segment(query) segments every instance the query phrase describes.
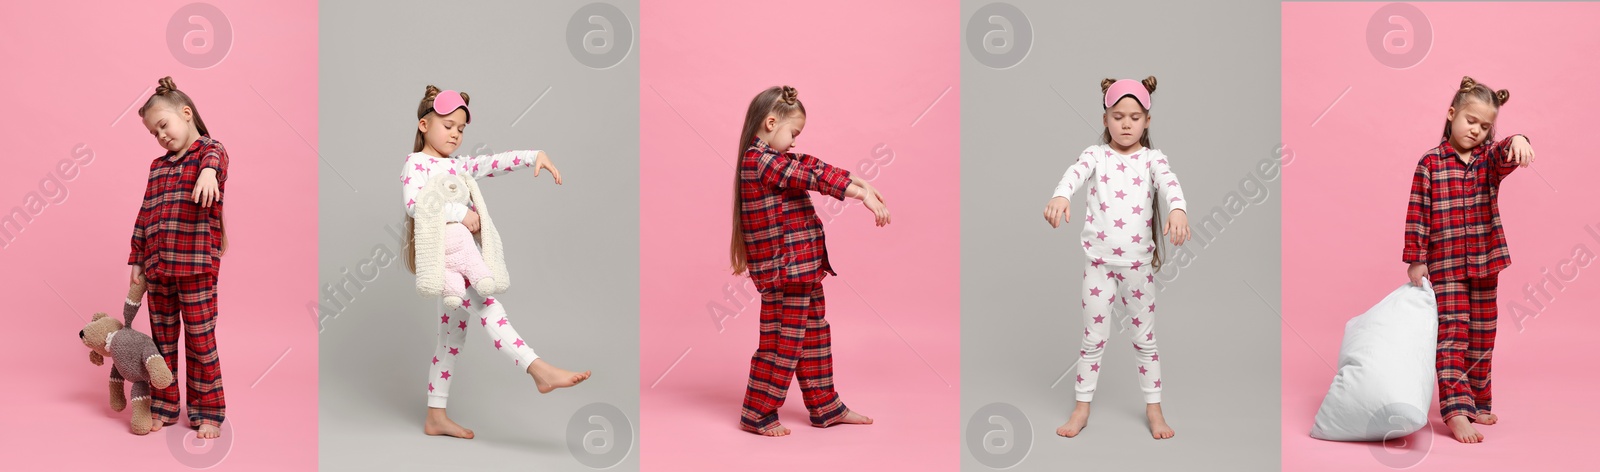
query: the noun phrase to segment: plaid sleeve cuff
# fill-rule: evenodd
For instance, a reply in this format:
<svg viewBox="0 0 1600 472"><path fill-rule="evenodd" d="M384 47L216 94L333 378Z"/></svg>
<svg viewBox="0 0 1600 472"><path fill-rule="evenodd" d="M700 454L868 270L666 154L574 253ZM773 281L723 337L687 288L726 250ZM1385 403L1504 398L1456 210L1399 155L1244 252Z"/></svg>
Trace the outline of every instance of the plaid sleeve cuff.
<svg viewBox="0 0 1600 472"><path fill-rule="evenodd" d="M824 164L824 170L822 174L822 181L827 184L825 188L826 194L842 201L846 198L845 192L852 180L850 171Z"/></svg>
<svg viewBox="0 0 1600 472"><path fill-rule="evenodd" d="M215 169L216 173L216 177L219 183L226 181L227 175L227 158L225 153L220 148L220 144L203 155L201 162L201 170L208 169Z"/></svg>
<svg viewBox="0 0 1600 472"><path fill-rule="evenodd" d="M1404 248L1403 255L1403 262L1410 264L1411 263L1426 263L1427 259L1427 253L1425 248L1409 245Z"/></svg>

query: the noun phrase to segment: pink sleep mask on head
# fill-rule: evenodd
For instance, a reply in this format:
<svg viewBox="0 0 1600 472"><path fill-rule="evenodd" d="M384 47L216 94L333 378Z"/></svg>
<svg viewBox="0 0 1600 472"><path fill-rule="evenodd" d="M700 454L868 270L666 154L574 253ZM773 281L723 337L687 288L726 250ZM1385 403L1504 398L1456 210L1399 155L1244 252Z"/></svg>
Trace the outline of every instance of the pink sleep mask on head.
<svg viewBox="0 0 1600 472"><path fill-rule="evenodd" d="M467 123L471 122L470 112L465 101L459 92L452 90L445 90L438 93L435 97L433 104L433 112L441 116L448 115L458 108L466 111L467 119Z"/></svg>
<svg viewBox="0 0 1600 472"><path fill-rule="evenodd" d="M1107 90L1104 97L1104 107L1108 109L1115 105L1115 103L1125 96L1131 96L1143 106L1148 111L1151 107L1151 97L1148 91L1142 83L1138 81L1130 79L1121 79L1113 83Z"/></svg>

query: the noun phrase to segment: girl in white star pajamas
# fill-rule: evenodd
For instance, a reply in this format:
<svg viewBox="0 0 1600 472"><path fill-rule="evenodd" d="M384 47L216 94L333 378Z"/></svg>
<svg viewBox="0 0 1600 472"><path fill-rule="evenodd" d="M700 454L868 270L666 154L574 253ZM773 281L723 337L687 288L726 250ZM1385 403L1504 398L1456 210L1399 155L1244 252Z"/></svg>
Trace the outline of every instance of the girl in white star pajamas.
<svg viewBox="0 0 1600 472"><path fill-rule="evenodd" d="M451 384L455 377L455 362L464 344L466 330L473 324L487 331L494 348L505 355L517 369L533 377L541 393L575 385L589 377L590 372L576 373L557 368L540 359L529 344L512 326L503 303L492 296L483 296L469 284L459 307L451 308L440 298L433 313L438 313L437 342L430 363L427 388L428 417L425 424L426 434L473 438L472 431L457 425L444 414ZM537 177L541 169L549 170L557 184L562 183L560 174L542 151L522 150L475 156L451 156L458 147L470 116L465 93L439 89L430 85L418 109L418 128L413 153L407 156L400 180L408 220L407 263L415 269L415 246L410 240L419 192L432 176L443 174L470 176L479 180L512 173L517 169L533 167L532 174ZM442 209L446 225L461 225L469 231L477 231L477 212L469 204L447 203Z"/></svg>
<svg viewBox="0 0 1600 472"><path fill-rule="evenodd" d="M438 302L439 321L436 350L431 361L428 391L428 407L445 409L456 358L463 345L468 324L476 324L485 329L496 349L506 355L519 370L524 370L538 357L525 339L518 334L508 319L503 304L491 296L481 296L467 282L467 292L459 308L450 309L442 300ZM539 150L511 151L488 155L437 158L418 151L407 156L402 183L407 214L414 217L417 194L430 176L440 174L469 175L476 179L490 178L497 174L511 173L513 169L531 167ZM473 209L464 204L449 203L444 206L445 222L459 225Z"/></svg>
<svg viewBox="0 0 1600 472"><path fill-rule="evenodd" d="M1085 328L1075 388L1077 401L1092 402L1111 325L1115 323L1121 330L1131 330L1132 343L1137 352L1139 377L1146 403L1159 403L1161 390L1160 367L1154 331L1156 306L1153 290L1154 269L1152 263L1159 237L1153 230L1157 208L1155 198L1167 203L1171 210L1185 211L1186 206L1177 177L1172 173L1166 156L1160 150L1144 149L1126 154L1119 153L1107 145L1095 145L1085 150L1056 187L1054 197L1070 198L1087 179L1093 179L1088 191L1087 214L1081 237L1088 263L1083 275L1082 304Z"/></svg>
<svg viewBox="0 0 1600 472"><path fill-rule="evenodd" d="M1153 281L1158 269L1160 238L1168 234L1179 245L1189 236L1183 191L1165 153L1149 147L1148 108L1156 80L1152 77L1142 81L1106 79L1102 84L1106 106L1104 144L1087 147L1062 177L1044 214L1051 226L1059 226L1070 214L1070 198L1088 181L1086 215L1080 243L1087 257L1081 303L1085 328L1074 380L1076 399L1083 410L1081 422L1078 413L1058 433L1071 437L1087 422L1087 403L1092 401L1113 325L1129 332L1137 360L1138 377L1145 402L1151 405L1152 429L1158 440L1172 436L1159 412L1162 387L1160 360L1156 342L1156 306ZM1166 227L1159 222L1163 207L1170 212Z"/></svg>

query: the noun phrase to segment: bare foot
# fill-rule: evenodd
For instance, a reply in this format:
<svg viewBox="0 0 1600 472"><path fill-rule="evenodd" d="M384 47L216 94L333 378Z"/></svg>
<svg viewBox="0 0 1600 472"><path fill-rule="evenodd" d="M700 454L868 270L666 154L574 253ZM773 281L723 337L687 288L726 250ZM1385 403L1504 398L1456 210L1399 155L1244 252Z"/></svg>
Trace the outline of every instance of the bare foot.
<svg viewBox="0 0 1600 472"><path fill-rule="evenodd" d="M1485 425L1491 425L1496 424L1498 420L1497 416L1490 412L1482 411L1477 415L1476 420L1477 423Z"/></svg>
<svg viewBox="0 0 1600 472"><path fill-rule="evenodd" d="M1071 438L1075 437L1086 427L1088 418L1090 413L1090 402L1078 401L1068 421L1055 431L1059 436Z"/></svg>
<svg viewBox="0 0 1600 472"><path fill-rule="evenodd" d="M855 424L866 425L873 424L874 421L870 418L852 411L847 411L836 424Z"/></svg>
<svg viewBox="0 0 1600 472"><path fill-rule="evenodd" d="M1460 442L1465 443L1478 443L1484 440L1483 435L1474 428L1466 415L1459 415L1446 422L1450 428L1454 437Z"/></svg>
<svg viewBox="0 0 1600 472"><path fill-rule="evenodd" d="M437 436L441 435L467 439L475 438L472 430L463 427L457 424L447 417L443 408L435 408L429 407L424 429L425 434Z"/></svg>
<svg viewBox="0 0 1600 472"><path fill-rule="evenodd" d="M541 357L532 361L526 371L534 378L538 390L541 394L548 393L556 389L574 386L591 377L591 371L576 373L558 368L546 362Z"/></svg>
<svg viewBox="0 0 1600 472"><path fill-rule="evenodd" d="M220 435L220 430L218 426L210 424L201 424L196 432L196 436L201 439L217 439ZM151 431L155 431L153 427Z"/></svg>
<svg viewBox="0 0 1600 472"><path fill-rule="evenodd" d="M1150 423L1151 432L1154 439L1168 439L1175 436L1174 430L1166 423L1159 403L1151 403L1147 405L1147 416Z"/></svg>
<svg viewBox="0 0 1600 472"><path fill-rule="evenodd" d="M151 425L149 431L154 432L159 431L163 427L163 423L160 419L152 418Z"/></svg>
<svg viewBox="0 0 1600 472"><path fill-rule="evenodd" d="M756 432L759 434L771 437L780 437L790 435L790 430L786 427L776 423L765 432Z"/></svg>

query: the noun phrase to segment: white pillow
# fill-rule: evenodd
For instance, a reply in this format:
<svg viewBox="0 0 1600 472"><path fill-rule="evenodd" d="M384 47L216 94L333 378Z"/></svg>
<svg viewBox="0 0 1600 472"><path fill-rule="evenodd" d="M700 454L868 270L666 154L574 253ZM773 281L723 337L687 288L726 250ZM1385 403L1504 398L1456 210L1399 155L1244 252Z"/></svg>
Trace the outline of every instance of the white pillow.
<svg viewBox="0 0 1600 472"><path fill-rule="evenodd" d="M1313 438L1337 441L1379 441L1406 436L1424 427L1427 423L1436 386L1437 305L1431 286L1424 282L1424 286L1403 285L1366 312L1348 321L1340 351L1338 371L1318 412L1310 433Z"/></svg>

